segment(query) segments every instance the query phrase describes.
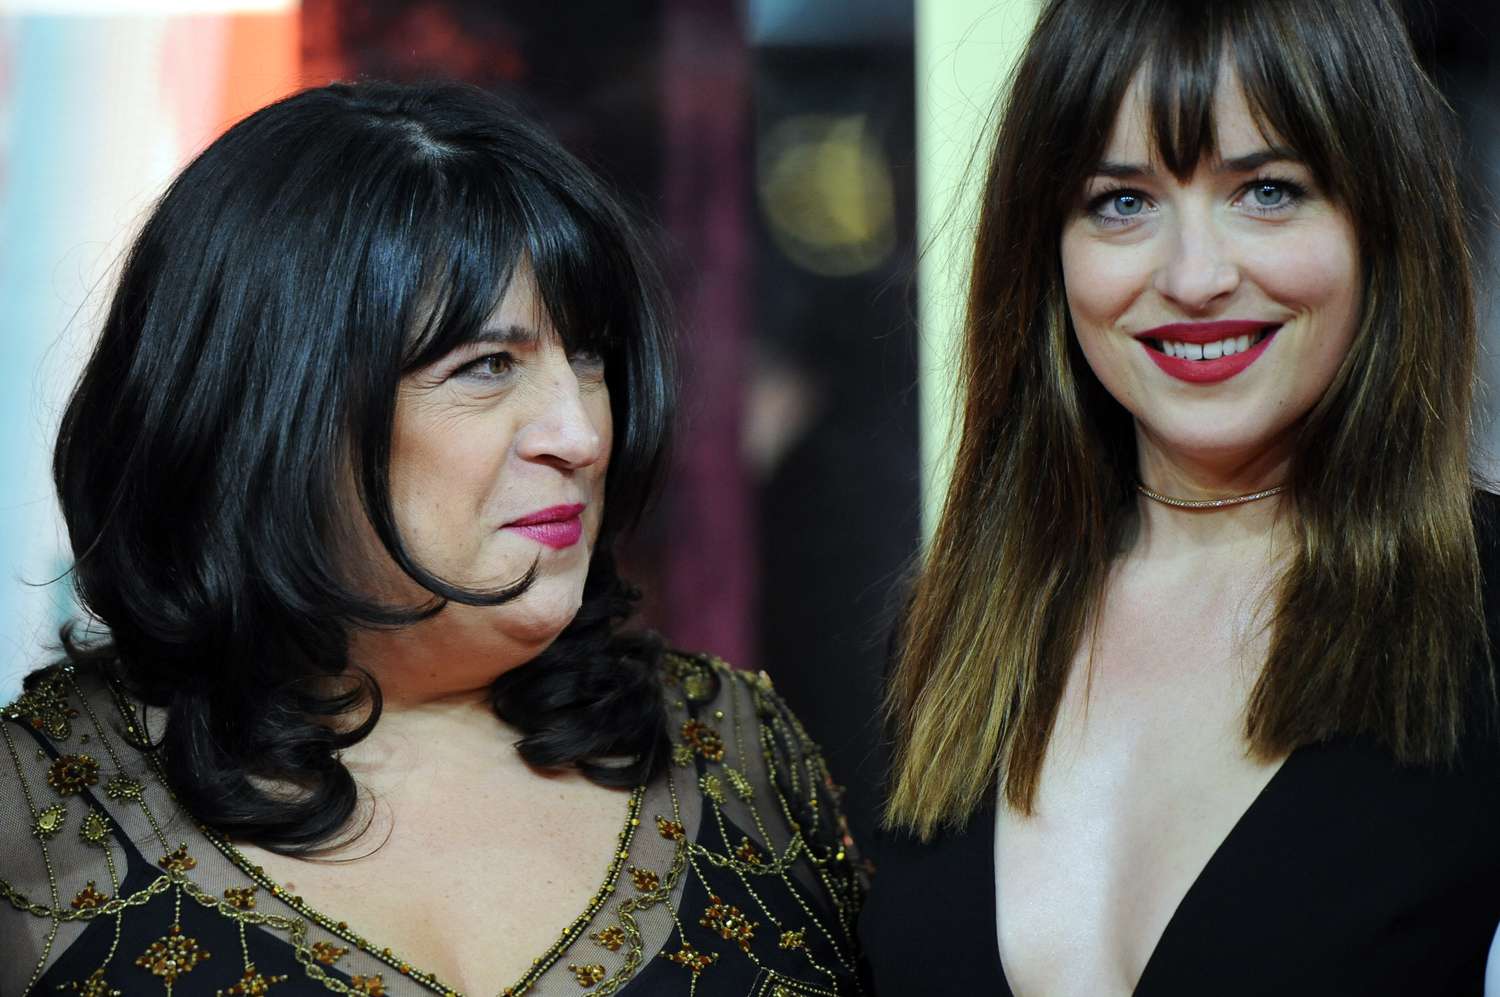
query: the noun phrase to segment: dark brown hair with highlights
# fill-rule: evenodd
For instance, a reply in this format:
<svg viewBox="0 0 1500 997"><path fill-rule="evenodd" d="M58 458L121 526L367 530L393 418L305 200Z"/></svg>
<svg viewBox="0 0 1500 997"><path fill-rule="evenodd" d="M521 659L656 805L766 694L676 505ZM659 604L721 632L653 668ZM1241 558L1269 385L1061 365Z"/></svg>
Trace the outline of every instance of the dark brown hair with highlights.
<svg viewBox="0 0 1500 997"><path fill-rule="evenodd" d="M1401 16L1386 0L1051 0L1041 12L1003 111L982 194L962 358L962 422L954 475L903 626L886 703L896 749L886 823L921 836L964 823L999 779L1010 805L1029 811L1069 667L1101 598L1109 564L1133 518L1136 456L1131 417L1101 388L1077 348L1066 309L1059 252L1062 224L1102 154L1127 87L1141 72L1159 161L1182 178L1214 151L1213 100L1222 69L1233 70L1262 129L1296 152L1355 224L1362 252L1365 298L1354 343L1328 391L1300 425L1290 476L1296 546L1276 589L1269 655L1249 702L1245 733L1252 752L1269 759L1340 733L1370 736L1407 763L1431 763L1454 757L1475 661L1488 659L1474 526L1468 444L1476 333L1469 251L1451 150L1450 112L1414 58Z"/></svg>

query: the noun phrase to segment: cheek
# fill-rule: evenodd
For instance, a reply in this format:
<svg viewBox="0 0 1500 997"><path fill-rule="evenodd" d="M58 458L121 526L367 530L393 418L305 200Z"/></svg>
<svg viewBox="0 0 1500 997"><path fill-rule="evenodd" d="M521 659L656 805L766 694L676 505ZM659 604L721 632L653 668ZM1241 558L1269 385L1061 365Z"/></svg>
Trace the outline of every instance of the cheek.
<svg viewBox="0 0 1500 997"><path fill-rule="evenodd" d="M1128 408L1136 391L1129 351L1139 348L1131 339L1115 331L1116 324L1149 284L1150 272L1142 270L1141 254L1120 251L1085 238L1069 238L1066 229L1061 245L1061 260L1066 304L1077 341L1088 365L1107 391Z"/></svg>
<svg viewBox="0 0 1500 997"><path fill-rule="evenodd" d="M1112 325L1140 294L1149 282L1150 273L1139 253L1124 252L1081 237L1071 237L1066 230L1061 243L1061 262L1068 309L1081 338Z"/></svg>
<svg viewBox="0 0 1500 997"><path fill-rule="evenodd" d="M478 420L462 424L442 420L398 434L393 440L390 470L390 493L398 524L410 541L418 546L451 545L462 538L463 531L454 526L481 520L494 494L496 481L507 455L503 435Z"/></svg>
<svg viewBox="0 0 1500 997"><path fill-rule="evenodd" d="M1353 233L1344 227L1333 227L1300 233L1300 238L1285 240L1258 261L1255 272L1259 283L1271 298L1286 304L1305 317L1309 339L1306 348L1322 380L1330 380L1350 348L1358 325L1363 298L1361 264Z"/></svg>
<svg viewBox="0 0 1500 997"><path fill-rule="evenodd" d="M1361 279L1358 252L1351 233L1335 230L1292 232L1291 237L1265 246L1267 251L1257 256L1254 271L1261 286L1273 297L1314 313L1316 318L1329 320L1354 310L1360 297Z"/></svg>

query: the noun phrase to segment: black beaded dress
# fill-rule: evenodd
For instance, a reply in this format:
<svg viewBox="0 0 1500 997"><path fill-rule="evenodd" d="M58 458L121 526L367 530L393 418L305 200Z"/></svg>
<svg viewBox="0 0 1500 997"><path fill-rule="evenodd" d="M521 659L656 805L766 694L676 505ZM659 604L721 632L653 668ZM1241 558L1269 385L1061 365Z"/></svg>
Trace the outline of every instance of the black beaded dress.
<svg viewBox="0 0 1500 997"><path fill-rule="evenodd" d="M222 837L199 825L177 804L150 754L134 747L141 720L135 705L99 675L59 666L30 676L23 697L0 712L0 997L71 995L106 997L351 994L396 996L458 993L402 956L400 938L365 938L354 912L317 911L279 887ZM861 993L852 931L864 889L821 754L763 676L732 670L711 659L668 654L662 666L674 753L665 773L632 793L618 848L612 855L579 857L599 863L600 888L585 910L503 995L759 995L789 997ZM455 933L485 930L472 920L451 925Z"/></svg>

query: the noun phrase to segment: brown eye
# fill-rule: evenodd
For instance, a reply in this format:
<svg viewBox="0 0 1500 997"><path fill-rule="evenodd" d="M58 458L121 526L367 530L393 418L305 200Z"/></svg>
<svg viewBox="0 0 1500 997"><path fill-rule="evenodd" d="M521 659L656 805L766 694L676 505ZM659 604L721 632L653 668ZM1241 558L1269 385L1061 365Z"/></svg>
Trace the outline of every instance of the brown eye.
<svg viewBox="0 0 1500 997"><path fill-rule="evenodd" d="M486 382L499 380L508 376L515 367L516 361L509 353L500 352L485 355L465 364L456 371L454 376L463 379Z"/></svg>

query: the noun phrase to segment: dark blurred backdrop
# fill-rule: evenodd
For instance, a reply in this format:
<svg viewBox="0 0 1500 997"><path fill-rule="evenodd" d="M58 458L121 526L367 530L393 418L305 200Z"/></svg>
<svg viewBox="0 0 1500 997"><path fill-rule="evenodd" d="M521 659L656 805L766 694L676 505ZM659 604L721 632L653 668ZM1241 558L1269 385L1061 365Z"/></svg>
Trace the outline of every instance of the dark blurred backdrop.
<svg viewBox="0 0 1500 997"><path fill-rule="evenodd" d="M573 0L561 5L477 0L303 0L303 63L310 82L363 75L400 79L452 76L519 98L593 167L616 184L657 233L680 310L686 391L676 460L664 500L626 554L629 572L646 590L644 618L682 648L716 652L738 667L764 668L828 753L857 835L869 835L878 805L877 710L891 611L919 541L919 466L916 398L914 0ZM1478 243L1490 259L1497 249L1489 192L1500 160L1492 53L1500 7L1492 0L1405 0L1418 51L1461 116ZM1488 451L1496 422L1488 403L1480 409L1480 442ZM1500 317L1488 292L1483 305L1491 328ZM1486 353L1486 380L1495 382L1494 359Z"/></svg>

